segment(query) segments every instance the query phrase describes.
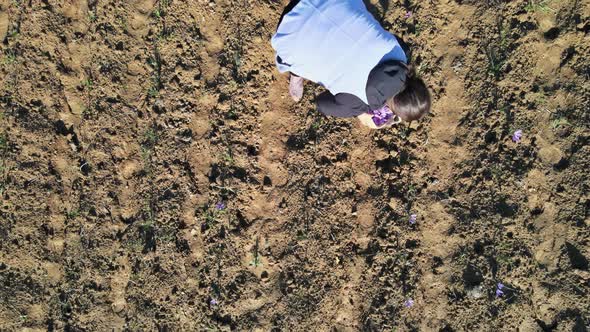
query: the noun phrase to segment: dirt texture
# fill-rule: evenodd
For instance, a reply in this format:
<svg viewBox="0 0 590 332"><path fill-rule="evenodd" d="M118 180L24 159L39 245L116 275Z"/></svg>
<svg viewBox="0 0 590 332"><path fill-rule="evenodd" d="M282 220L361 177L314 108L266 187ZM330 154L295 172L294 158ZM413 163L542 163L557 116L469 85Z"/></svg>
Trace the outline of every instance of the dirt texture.
<svg viewBox="0 0 590 332"><path fill-rule="evenodd" d="M587 331L590 325L589 217L590 121L590 2L586 0L516 0L366 1L367 7L386 29L403 37L412 49L413 64L432 89L433 113L424 120L379 131L364 128L354 119L327 118L318 113L312 100L323 88L306 83L304 99L296 105L288 95L288 78L276 72L270 40L286 1L264 0L63 0L0 0L0 331L578 331ZM512 140L516 130L522 130L521 140Z"/></svg>

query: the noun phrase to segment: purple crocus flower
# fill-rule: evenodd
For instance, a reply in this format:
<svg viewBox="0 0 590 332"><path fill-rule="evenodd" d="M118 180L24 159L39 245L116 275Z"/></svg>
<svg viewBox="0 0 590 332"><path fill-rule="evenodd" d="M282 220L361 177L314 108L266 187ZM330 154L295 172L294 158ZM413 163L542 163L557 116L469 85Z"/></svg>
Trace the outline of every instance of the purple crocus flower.
<svg viewBox="0 0 590 332"><path fill-rule="evenodd" d="M413 215L410 215L409 223L412 225L414 225L415 224L417 220L417 215L415 214L411 214Z"/></svg>
<svg viewBox="0 0 590 332"><path fill-rule="evenodd" d="M521 140L523 132L519 129L514 132L512 138L513 142L519 142Z"/></svg>
<svg viewBox="0 0 590 332"><path fill-rule="evenodd" d="M408 299L404 302L404 306L408 308L412 307L414 304L414 300L410 298Z"/></svg>
<svg viewBox="0 0 590 332"><path fill-rule="evenodd" d="M222 202L218 202L215 206L216 209L218 210L222 210L226 208L226 205Z"/></svg>
<svg viewBox="0 0 590 332"><path fill-rule="evenodd" d="M210 300L210 305L215 306L219 304L217 300L213 298Z"/></svg>
<svg viewBox="0 0 590 332"><path fill-rule="evenodd" d="M370 114L372 114L372 119L376 126L381 126L385 124L392 118L394 114L393 113L387 105L385 105L379 109L371 111Z"/></svg>
<svg viewBox="0 0 590 332"><path fill-rule="evenodd" d="M407 19L411 17L412 15L412 11L407 11L404 16L405 19Z"/></svg>
<svg viewBox="0 0 590 332"><path fill-rule="evenodd" d="M500 297L504 295L504 292L501 290L505 287L504 286L502 283L498 283L497 286L496 293L495 291L496 297Z"/></svg>

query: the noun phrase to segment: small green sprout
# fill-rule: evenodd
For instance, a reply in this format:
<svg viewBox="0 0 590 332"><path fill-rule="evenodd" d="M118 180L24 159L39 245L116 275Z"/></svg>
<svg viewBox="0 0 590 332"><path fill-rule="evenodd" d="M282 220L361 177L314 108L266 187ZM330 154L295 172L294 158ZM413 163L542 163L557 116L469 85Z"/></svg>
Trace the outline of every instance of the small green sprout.
<svg viewBox="0 0 590 332"><path fill-rule="evenodd" d="M73 220L79 216L79 211L77 209L73 209L75 210L66 211L66 219L69 220Z"/></svg>
<svg viewBox="0 0 590 332"><path fill-rule="evenodd" d="M88 20L93 23L97 21L97 16L95 12L91 11L89 11L88 14Z"/></svg>
<svg viewBox="0 0 590 332"><path fill-rule="evenodd" d="M10 65L16 63L16 56L13 51L7 51L5 55L2 60L2 64L6 65Z"/></svg>
<svg viewBox="0 0 590 332"><path fill-rule="evenodd" d="M7 142L7 138L6 137L4 133L0 134L0 151L2 151L6 150L8 146Z"/></svg>
<svg viewBox="0 0 590 332"><path fill-rule="evenodd" d="M569 121L565 118L563 117L561 117L554 120L553 120L551 124L553 129L555 129L559 127L564 126L570 125Z"/></svg>
<svg viewBox="0 0 590 332"><path fill-rule="evenodd" d="M158 89L154 86L151 86L148 90L148 96L152 98L154 98L158 97L159 93Z"/></svg>
<svg viewBox="0 0 590 332"><path fill-rule="evenodd" d="M91 78L88 78L84 80L83 79L82 84L86 90L87 89L88 91L92 91L94 84Z"/></svg>
<svg viewBox="0 0 590 332"><path fill-rule="evenodd" d="M259 239L257 236L256 240L255 245L254 244L252 255L253 253L253 258L249 263L250 266L258 267L263 265L262 264L261 259L259 253Z"/></svg>
<svg viewBox="0 0 590 332"><path fill-rule="evenodd" d="M552 0L539 0L541 1L533 0L528 0L526 7L525 5L525 10L530 13L530 12L534 12L541 11L547 13L551 12L555 12L555 10L549 6L549 2L550 4Z"/></svg>
<svg viewBox="0 0 590 332"><path fill-rule="evenodd" d="M221 158L225 164L230 165L228 166L234 165L235 161L232 155L231 151L228 150L222 154Z"/></svg>
<svg viewBox="0 0 590 332"><path fill-rule="evenodd" d="M145 144L150 147L151 147L155 146L158 140L158 137L156 132L153 128L149 128L144 134Z"/></svg>

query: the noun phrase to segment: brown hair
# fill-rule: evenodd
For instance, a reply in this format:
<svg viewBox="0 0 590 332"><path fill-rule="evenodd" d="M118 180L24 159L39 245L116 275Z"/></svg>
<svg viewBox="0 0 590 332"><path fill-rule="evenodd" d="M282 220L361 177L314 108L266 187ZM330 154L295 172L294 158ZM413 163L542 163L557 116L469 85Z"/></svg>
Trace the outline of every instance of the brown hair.
<svg viewBox="0 0 590 332"><path fill-rule="evenodd" d="M431 98L430 93L423 80L415 75L415 72L412 66L407 66L407 74L404 89L396 95L388 100L387 104L391 110L403 120L408 122L420 119L430 112L431 104Z"/></svg>

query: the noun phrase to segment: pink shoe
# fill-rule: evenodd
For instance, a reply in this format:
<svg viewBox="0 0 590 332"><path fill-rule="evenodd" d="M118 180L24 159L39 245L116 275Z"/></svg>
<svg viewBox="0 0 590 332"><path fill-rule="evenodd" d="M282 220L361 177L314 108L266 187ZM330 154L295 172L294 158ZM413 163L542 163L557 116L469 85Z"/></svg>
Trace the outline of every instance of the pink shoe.
<svg viewBox="0 0 590 332"><path fill-rule="evenodd" d="M291 75L290 78L289 88L289 92L291 96L295 102L299 102L301 99L303 95L303 88L304 80L302 77Z"/></svg>

